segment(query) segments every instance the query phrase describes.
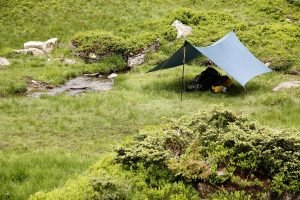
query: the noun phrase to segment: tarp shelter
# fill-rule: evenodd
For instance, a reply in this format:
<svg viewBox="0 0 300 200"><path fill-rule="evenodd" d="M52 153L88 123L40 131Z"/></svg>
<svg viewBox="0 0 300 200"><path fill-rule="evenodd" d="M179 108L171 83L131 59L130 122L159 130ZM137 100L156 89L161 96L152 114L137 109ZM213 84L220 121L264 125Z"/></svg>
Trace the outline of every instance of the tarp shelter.
<svg viewBox="0 0 300 200"><path fill-rule="evenodd" d="M273 71L268 68L265 64L258 60L240 41L234 32L230 32L225 36L211 45L206 47L196 47L187 41L185 41L184 45L178 50L168 59L156 67L150 70L149 72L158 71L156 70L166 69L178 66L183 64L183 77L184 75L184 64L192 60L198 56L203 55L207 57L219 67L243 86L245 87L246 83L253 78L259 75L265 73Z"/></svg>

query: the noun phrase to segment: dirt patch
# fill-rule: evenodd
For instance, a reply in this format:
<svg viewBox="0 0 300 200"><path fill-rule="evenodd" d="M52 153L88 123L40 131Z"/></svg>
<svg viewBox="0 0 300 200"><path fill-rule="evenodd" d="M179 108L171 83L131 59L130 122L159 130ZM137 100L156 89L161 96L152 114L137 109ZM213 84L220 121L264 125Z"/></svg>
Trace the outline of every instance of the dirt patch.
<svg viewBox="0 0 300 200"><path fill-rule="evenodd" d="M59 87L54 87L50 85L40 81L34 81L32 80L28 85L28 90L29 92L27 96L38 98L43 95L54 96L63 93L65 93L72 96L78 95L84 92L89 91L95 91L97 92L102 91L106 91L112 89L113 83L113 79L109 79L100 77L93 77L81 76L70 80L63 85ZM40 91L43 90L45 91Z"/></svg>

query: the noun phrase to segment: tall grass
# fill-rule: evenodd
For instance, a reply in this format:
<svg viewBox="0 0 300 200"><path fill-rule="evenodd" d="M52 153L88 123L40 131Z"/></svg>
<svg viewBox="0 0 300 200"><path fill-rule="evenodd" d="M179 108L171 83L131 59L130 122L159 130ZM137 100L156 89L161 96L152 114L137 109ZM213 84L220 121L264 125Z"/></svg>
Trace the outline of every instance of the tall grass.
<svg viewBox="0 0 300 200"><path fill-rule="evenodd" d="M71 154L66 152L52 151L28 151L24 150L24 152L14 152L0 153L0 175L1 179L0 190L0 199L27 199L30 194L42 189L45 190L49 190L54 189L54 186L62 186L67 179L71 177L75 177L75 174L79 173L88 166L88 160L93 160L88 157L79 154L75 157Z"/></svg>

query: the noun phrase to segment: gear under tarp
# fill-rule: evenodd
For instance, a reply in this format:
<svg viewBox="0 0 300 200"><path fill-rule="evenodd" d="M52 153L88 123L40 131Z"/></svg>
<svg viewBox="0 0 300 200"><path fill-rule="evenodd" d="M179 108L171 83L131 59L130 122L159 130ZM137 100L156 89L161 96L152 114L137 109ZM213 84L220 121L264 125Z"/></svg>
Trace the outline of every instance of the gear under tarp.
<svg viewBox="0 0 300 200"><path fill-rule="evenodd" d="M178 50L168 59L156 67L150 70L149 72L158 71L156 70L166 69L182 65L184 58L184 47L186 48L185 53L185 63L189 62L198 56L203 55L207 57L219 67L232 77L244 87L248 81L257 76L272 71L260 61L242 44L234 32L231 32L216 42L209 46L205 47L195 47L190 43L186 41L184 45Z"/></svg>

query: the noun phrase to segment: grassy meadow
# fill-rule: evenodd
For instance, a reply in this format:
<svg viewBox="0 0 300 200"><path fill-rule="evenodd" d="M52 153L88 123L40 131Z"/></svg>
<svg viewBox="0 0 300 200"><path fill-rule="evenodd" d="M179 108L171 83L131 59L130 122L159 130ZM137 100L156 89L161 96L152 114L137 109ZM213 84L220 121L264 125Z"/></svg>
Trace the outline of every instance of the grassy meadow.
<svg viewBox="0 0 300 200"><path fill-rule="evenodd" d="M263 0L245 1L240 0L218 1L209 0L159 1L112 1L96 0L86 1L78 0L72 1L55 0L49 1L1 0L0 5L0 55L8 57L12 64L0 70L0 199L28 199L30 195L40 191L49 191L63 186L68 179L76 178L100 159L110 154L116 146L128 141L144 127L166 122L167 118L176 118L212 108L216 105L221 105L239 114L245 114L265 125L276 128L300 129L300 88L273 93L272 88L284 81L299 80L299 76L288 75L281 71L272 72L253 79L247 85L245 90L236 83L226 94L198 93L184 93L183 102L180 101L181 81L181 67L154 73L145 73L173 52L183 41L169 41L170 33L157 29L159 25L169 26L166 21L171 20L177 14L172 11L184 7L204 15L207 19L194 25L194 36L189 39L200 45L207 45L237 27L237 34L249 49L263 61L279 57L284 59L274 60L275 68L292 69L299 69L299 4L295 1L276 0L272 1ZM75 65L65 65L55 58L75 58L69 50L71 38L77 33L91 30L105 30L126 37L126 33L136 35L139 31L145 31L165 34L160 50L147 56L146 63L127 73L120 73L115 80L115 85L111 91L96 93L90 92L80 96L73 97L62 95L52 97L44 96L39 99L24 96L28 80L41 80L54 85L62 84L68 79L84 73L101 72L108 73L115 64L110 60L95 64L86 64L80 61ZM49 57L16 56L8 53L13 49L21 48L23 43L29 40L46 40L52 37L58 37L61 42L59 48ZM186 82L192 80L204 67L194 62L186 67Z"/></svg>

